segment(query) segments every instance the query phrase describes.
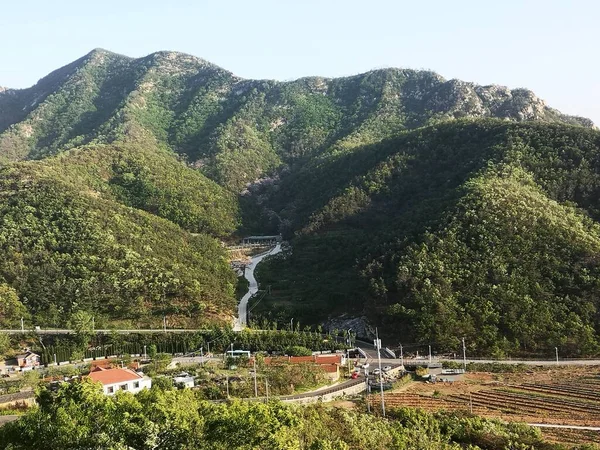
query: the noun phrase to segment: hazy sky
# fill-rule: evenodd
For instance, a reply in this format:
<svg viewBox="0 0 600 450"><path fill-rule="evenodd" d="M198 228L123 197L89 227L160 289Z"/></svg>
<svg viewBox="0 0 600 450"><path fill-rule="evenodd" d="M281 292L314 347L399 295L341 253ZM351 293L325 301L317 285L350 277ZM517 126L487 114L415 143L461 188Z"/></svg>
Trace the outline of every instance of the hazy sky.
<svg viewBox="0 0 600 450"><path fill-rule="evenodd" d="M286 80L308 75L337 76L354 74L381 67L429 68L448 78L457 78L482 84L497 84L531 89L553 106L567 113L590 117L600 126L600 61L598 51L600 40L600 2L592 0L501 0L496 1L428 0L417 1L385 0L228 0L214 1L118 0L87 1L83 0L0 0L0 86L18 88L30 86L47 73L80 57L97 47L136 57L160 50L180 51L202 57L243 77Z"/></svg>

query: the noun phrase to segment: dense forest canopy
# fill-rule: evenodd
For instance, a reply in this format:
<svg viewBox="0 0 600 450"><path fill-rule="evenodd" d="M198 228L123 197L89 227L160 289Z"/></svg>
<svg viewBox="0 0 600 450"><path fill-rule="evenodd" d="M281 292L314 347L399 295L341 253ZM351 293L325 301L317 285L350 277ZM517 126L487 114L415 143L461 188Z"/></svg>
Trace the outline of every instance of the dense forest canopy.
<svg viewBox="0 0 600 450"><path fill-rule="evenodd" d="M459 414L442 413L432 414L417 410L401 409L388 411L388 421L365 413L320 405L298 406L279 403L242 402L214 403L199 399L199 391L152 388L134 395L123 392L111 397L103 395L100 386L86 381L70 384L64 383L56 394L43 389L38 396L39 407L29 412L18 421L0 427L0 444L9 449L114 449L273 449L347 450L354 449L459 449L463 448L497 450L508 448L534 448L550 450L561 450L563 446L544 442L539 431L524 424L507 423Z"/></svg>
<svg viewBox="0 0 600 450"><path fill-rule="evenodd" d="M558 345L567 354L596 355L600 349L599 283L600 134L589 120L565 115L547 106L530 91L447 80L432 72L389 68L338 79L313 77L287 82L242 79L197 57L164 51L137 60L97 49L81 59L52 73L29 89L0 91L0 302L0 322L13 327L24 316L43 326L65 325L74 313L94 314L107 323L157 324L165 315L181 326L228 321L234 312L234 278L220 241L231 242L244 233L283 233L290 249L258 267L260 282L272 288L253 312L257 324L263 319L283 323L294 317L307 325L341 314L364 315L383 328L385 338L435 344L439 350L454 350L464 336L472 351L494 355L547 351Z"/></svg>

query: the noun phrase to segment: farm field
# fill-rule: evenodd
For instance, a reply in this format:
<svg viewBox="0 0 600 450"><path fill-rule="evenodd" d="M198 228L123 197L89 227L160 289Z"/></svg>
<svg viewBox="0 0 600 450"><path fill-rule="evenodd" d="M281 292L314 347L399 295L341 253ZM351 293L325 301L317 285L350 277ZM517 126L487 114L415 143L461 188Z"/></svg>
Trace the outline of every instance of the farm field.
<svg viewBox="0 0 600 450"><path fill-rule="evenodd" d="M466 411L483 417L530 423L600 427L600 366L586 368L558 367L550 370L537 368L519 373L466 373L462 381L430 383L415 381L394 391L385 393L386 407L415 407L430 411ZM600 443L600 432L592 431L543 428L542 432L548 440L568 444ZM380 396L375 394L370 396L370 401L376 409L380 403Z"/></svg>

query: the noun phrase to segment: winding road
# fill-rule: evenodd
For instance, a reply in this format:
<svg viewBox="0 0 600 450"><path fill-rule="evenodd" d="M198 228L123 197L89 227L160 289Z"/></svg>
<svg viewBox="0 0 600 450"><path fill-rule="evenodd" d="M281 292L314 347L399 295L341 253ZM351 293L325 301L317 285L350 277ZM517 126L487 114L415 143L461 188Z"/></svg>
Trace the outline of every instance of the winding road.
<svg viewBox="0 0 600 450"><path fill-rule="evenodd" d="M238 306L238 317L234 321L233 331L241 331L247 324L247 305L249 300L258 290L258 284L254 275L254 271L256 267L265 257L276 254L281 252L281 245L277 244L275 247L264 253L252 257L251 262L245 269L244 276L249 282L249 290L242 298Z"/></svg>

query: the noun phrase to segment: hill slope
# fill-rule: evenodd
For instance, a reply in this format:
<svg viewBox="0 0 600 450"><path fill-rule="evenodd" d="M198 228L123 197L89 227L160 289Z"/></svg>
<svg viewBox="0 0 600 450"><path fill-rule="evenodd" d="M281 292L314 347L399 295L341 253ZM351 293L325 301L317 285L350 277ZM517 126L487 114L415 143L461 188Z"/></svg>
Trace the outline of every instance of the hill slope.
<svg viewBox="0 0 600 450"><path fill-rule="evenodd" d="M2 255L0 279L14 291L36 324L44 326L65 326L72 313L87 311L95 315L98 326L107 321L121 321L127 324L157 326L166 314L170 325L196 326L217 321L228 323L234 310L233 289L235 278L228 265L225 252L214 236L228 235L237 225L237 210L232 196L198 173L188 169L165 151L146 143L108 146L103 145L75 150L41 161L11 164L0 169L0 251ZM21 307L4 312L0 318L5 326L14 326L20 319ZM193 235L179 226L198 233Z"/></svg>
<svg viewBox="0 0 600 450"><path fill-rule="evenodd" d="M484 87L455 80L448 81L433 72L402 69L385 69L345 78L331 79L316 77L287 82L242 79L201 59L175 52L159 52L143 58L133 59L98 49L78 60L54 72L28 90L0 92L0 157L4 160L35 159L90 142L106 143L150 132L160 141L186 157L221 184L239 192L248 183L271 172L283 163L290 165L301 164L329 147L338 151L376 142L402 130L461 117L494 117L517 121L532 120L578 124L588 127L593 126L589 120L564 115L548 107L530 91L493 86Z"/></svg>
<svg viewBox="0 0 600 450"><path fill-rule="evenodd" d="M313 323L344 313L365 314L393 339L434 343L439 350L456 350L459 337L467 337L472 351L500 354L527 351L544 352L558 345L566 352L591 354L598 351L600 326L597 255L599 247L600 136L588 119L567 116L547 106L530 91L447 80L432 72L389 68L338 79L314 77L287 82L242 79L201 59L173 52L159 52L137 60L99 49L45 77L29 90L0 89L0 218L3 224L0 234L0 320L10 324L27 311L38 324L64 324L70 315L82 310L96 315L102 320L155 325L166 314L172 323L191 325L228 320L234 308L233 277L218 239L229 240L235 233L284 233L292 248L259 268L261 283L271 285L271 292L254 311L256 318Z"/></svg>
<svg viewBox="0 0 600 450"><path fill-rule="evenodd" d="M545 351L557 345L570 352L593 353L598 350L600 325L597 300L600 281L597 258L599 237L597 192L600 187L600 132L571 127L547 125L515 125L494 122L457 122L421 129L343 156L333 155L281 181L275 190L273 206L285 198L295 198L279 211L295 233L292 251L260 267L260 280L271 285L272 294L260 302L254 313L283 322L290 316L307 323L319 317L351 311L355 314L367 313L375 322L386 324L384 334L408 342L434 343L441 350L458 349L459 338L467 336L473 351L502 354L518 351Z"/></svg>

